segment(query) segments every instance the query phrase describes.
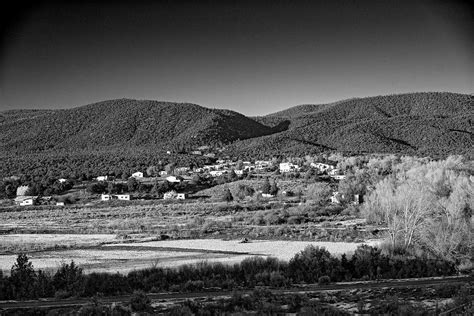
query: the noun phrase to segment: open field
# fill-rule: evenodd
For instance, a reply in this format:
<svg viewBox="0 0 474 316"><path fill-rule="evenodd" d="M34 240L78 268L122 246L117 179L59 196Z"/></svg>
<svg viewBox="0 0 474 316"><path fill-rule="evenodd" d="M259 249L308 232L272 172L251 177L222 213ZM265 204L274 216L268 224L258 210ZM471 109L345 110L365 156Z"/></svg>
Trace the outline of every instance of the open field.
<svg viewBox="0 0 474 316"><path fill-rule="evenodd" d="M324 247L333 254L352 253L361 243L345 243L255 240L248 243L241 243L237 240L201 239L187 240L148 241L132 243L110 243L119 241L112 235L94 235L90 236L66 235L45 235L45 240L41 239L41 235L32 236L28 235L23 239L19 235L15 235L16 240L20 241L25 240L38 240L43 243L50 241L53 236L58 240L70 242L75 239L80 240L84 236L84 242L97 243L107 243L103 245L78 249L73 248L61 250L48 250L29 253L30 258L36 269L55 271L63 263L68 263L72 260L83 268L85 272L118 272L125 273L133 270L147 268L154 266L169 267L185 264L192 264L204 261L231 263L235 263L252 256L269 256L284 260L289 260L308 245ZM7 273L15 261L16 255L3 253L0 257L0 269ZM0 237L0 241L15 238L12 236L5 235ZM378 242L373 240L367 243L372 245Z"/></svg>

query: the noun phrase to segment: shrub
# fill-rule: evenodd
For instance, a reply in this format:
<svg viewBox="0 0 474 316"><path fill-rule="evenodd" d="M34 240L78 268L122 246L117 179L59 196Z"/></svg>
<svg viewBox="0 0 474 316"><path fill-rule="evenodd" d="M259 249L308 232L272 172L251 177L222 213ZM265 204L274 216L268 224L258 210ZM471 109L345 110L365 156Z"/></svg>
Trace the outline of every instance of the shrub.
<svg viewBox="0 0 474 316"><path fill-rule="evenodd" d="M145 311L149 310L151 307L151 301L149 297L142 291L135 291L132 296L130 302L130 306L132 310L136 312Z"/></svg>

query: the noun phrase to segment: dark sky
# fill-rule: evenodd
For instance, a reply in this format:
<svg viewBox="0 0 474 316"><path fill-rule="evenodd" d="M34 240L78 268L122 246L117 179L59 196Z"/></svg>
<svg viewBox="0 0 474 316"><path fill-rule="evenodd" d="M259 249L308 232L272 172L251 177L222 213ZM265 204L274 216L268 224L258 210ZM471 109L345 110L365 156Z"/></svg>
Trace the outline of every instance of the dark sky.
<svg viewBox="0 0 474 316"><path fill-rule="evenodd" d="M338 0L316 1L200 1L108 2L40 2L35 5L20 5L3 14L3 20L8 21L3 28L0 56L0 110L24 108L68 108L114 98L133 98L196 103L207 107L232 109L247 115L262 115L303 103L325 103L347 98L420 91L443 91L473 93L474 55L473 11L467 2L456 1L412 0Z"/></svg>

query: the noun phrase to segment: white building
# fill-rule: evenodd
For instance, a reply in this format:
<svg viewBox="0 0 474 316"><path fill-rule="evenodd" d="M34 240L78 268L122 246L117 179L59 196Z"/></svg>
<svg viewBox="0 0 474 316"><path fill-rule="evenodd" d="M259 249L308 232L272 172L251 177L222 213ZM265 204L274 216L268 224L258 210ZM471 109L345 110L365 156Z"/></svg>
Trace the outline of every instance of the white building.
<svg viewBox="0 0 474 316"><path fill-rule="evenodd" d="M178 199L183 200L187 198L185 197L187 197L185 193L179 193L176 195L176 199Z"/></svg>
<svg viewBox="0 0 474 316"><path fill-rule="evenodd" d="M176 191L173 190L165 193L164 194L163 199L167 200L170 199L174 199L177 195Z"/></svg>
<svg viewBox="0 0 474 316"><path fill-rule="evenodd" d="M24 206L28 206L37 204L37 201L38 197L36 196L18 196L20 197L16 197L14 201L17 205Z"/></svg>
<svg viewBox="0 0 474 316"><path fill-rule="evenodd" d="M118 195L114 195L116 196L118 200L130 201L130 195L128 194L116 194Z"/></svg>
<svg viewBox="0 0 474 316"><path fill-rule="evenodd" d="M318 162L316 163L311 163L310 166L314 168L318 169L318 171L322 173L323 172L328 172L328 173L336 167L330 164L322 163Z"/></svg>
<svg viewBox="0 0 474 316"><path fill-rule="evenodd" d="M58 179L59 184L60 183L63 183L67 181L66 179L62 178Z"/></svg>
<svg viewBox="0 0 474 316"><path fill-rule="evenodd" d="M112 195L108 194L102 194L101 196L101 200L103 201L107 201L112 200Z"/></svg>
<svg viewBox="0 0 474 316"><path fill-rule="evenodd" d="M159 174L160 176L164 176L168 175L167 171L160 171Z"/></svg>
<svg viewBox="0 0 474 316"><path fill-rule="evenodd" d="M169 176L165 179L169 182L174 183L180 183L182 178L174 176Z"/></svg>
<svg viewBox="0 0 474 316"><path fill-rule="evenodd" d="M336 180L342 180L346 178L346 176L344 175L331 175L332 178Z"/></svg>
<svg viewBox="0 0 474 316"><path fill-rule="evenodd" d="M210 171L209 174L213 177L217 177L222 175L226 172L225 171L217 170L212 170L214 171Z"/></svg>
<svg viewBox="0 0 474 316"><path fill-rule="evenodd" d="M107 181L108 180L108 176L99 176L95 179L98 181Z"/></svg>
<svg viewBox="0 0 474 316"><path fill-rule="evenodd" d="M65 203L63 202L58 202L57 201L56 206L65 206Z"/></svg>
<svg viewBox="0 0 474 316"><path fill-rule="evenodd" d="M143 178L143 173L141 172L136 172L132 174L131 177L136 178Z"/></svg>
<svg viewBox="0 0 474 316"><path fill-rule="evenodd" d="M289 172L295 172L300 170L298 169L300 169L298 165L295 165L289 162L285 162L287 163L280 163L280 164L279 168L280 172L284 173Z"/></svg>

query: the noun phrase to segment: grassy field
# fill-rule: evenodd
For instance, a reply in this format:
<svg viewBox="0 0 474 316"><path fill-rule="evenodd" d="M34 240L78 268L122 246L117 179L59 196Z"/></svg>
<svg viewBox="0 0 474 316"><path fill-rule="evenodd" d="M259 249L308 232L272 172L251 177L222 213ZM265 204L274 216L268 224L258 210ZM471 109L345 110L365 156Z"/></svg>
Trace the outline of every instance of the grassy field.
<svg viewBox="0 0 474 316"><path fill-rule="evenodd" d="M203 261L230 263L235 263L252 256L269 256L284 260L288 260L309 245L324 247L333 254L352 253L361 243L324 242L281 241L273 240L253 240L248 243L241 243L237 240L203 239L151 241L128 243L118 242L113 235L40 235L33 236L0 236L0 241L18 238L18 244L22 245L26 241L38 240L38 244L53 245L70 243L71 247L64 249L52 249L32 252L28 253L35 268L54 272L63 263L68 263L72 260L83 268L85 272L120 272L124 273L137 269L148 268L153 266L168 267L184 264L193 264ZM0 258L0 269L7 273L16 260L16 254L2 254ZM88 244L106 243L100 246L83 247ZM369 245L374 245L378 241L368 241ZM82 241L82 244L74 244L74 240Z"/></svg>

